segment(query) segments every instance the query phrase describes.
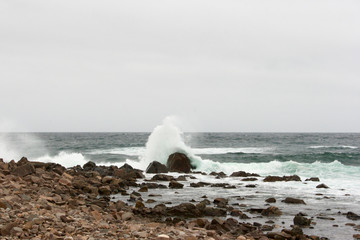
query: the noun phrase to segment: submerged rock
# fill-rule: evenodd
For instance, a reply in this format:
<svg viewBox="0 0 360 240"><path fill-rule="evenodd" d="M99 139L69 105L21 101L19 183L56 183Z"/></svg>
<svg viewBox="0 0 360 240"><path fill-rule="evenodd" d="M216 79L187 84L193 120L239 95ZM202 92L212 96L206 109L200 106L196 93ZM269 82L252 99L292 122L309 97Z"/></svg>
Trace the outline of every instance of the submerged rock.
<svg viewBox="0 0 360 240"><path fill-rule="evenodd" d="M176 153L171 154L168 158L167 163L167 168L168 168L170 172L175 172L188 173L191 171L191 167L190 160L185 154L176 152Z"/></svg>
<svg viewBox="0 0 360 240"><path fill-rule="evenodd" d="M284 177L276 176L269 176L265 177L264 182L268 182L285 181L301 181L301 178L300 177L296 175L291 175L293 176L282 176Z"/></svg>
<svg viewBox="0 0 360 240"><path fill-rule="evenodd" d="M310 226L311 222L311 220L305 217L303 214L300 213L296 215L293 220L294 224L294 225L301 226Z"/></svg>
<svg viewBox="0 0 360 240"><path fill-rule="evenodd" d="M330 188L326 185L324 184L320 184L315 187L317 188L326 188L324 189Z"/></svg>
<svg viewBox="0 0 360 240"><path fill-rule="evenodd" d="M306 204L302 199L298 199L290 197L287 197L286 199L281 202L284 202L290 204Z"/></svg>

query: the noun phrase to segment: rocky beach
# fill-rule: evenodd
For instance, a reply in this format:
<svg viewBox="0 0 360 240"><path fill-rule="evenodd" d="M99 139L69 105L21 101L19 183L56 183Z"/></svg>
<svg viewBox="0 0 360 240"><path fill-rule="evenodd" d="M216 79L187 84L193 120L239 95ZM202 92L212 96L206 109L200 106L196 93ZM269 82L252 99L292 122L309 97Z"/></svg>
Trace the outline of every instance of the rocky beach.
<svg viewBox="0 0 360 240"><path fill-rule="evenodd" d="M242 239L254 239L258 240L275 239L337 239L316 234L318 221L334 222L335 218L342 218L347 219L345 225L349 232L344 232L344 239L348 239L349 234L356 239L360 239L360 226L357 221L360 217L350 209L337 213L337 216L318 214L306 215L306 202L301 198L289 196L283 198L271 197L262 199L262 207L253 207L250 202L245 202L249 192L256 196L260 183L275 184L279 182L298 184L312 183L311 187L317 190L329 188L316 177L303 180L296 176L261 176L255 173L237 171L229 175L219 172L206 173L193 171L190 162L184 154L177 153L170 155L166 165L153 161L144 172L124 163L123 167L111 166L99 166L92 162L69 168L53 163L33 162L24 157L17 161L5 162L0 158L0 239L44 239L73 240L114 239ZM220 190L214 196L211 189L222 189L232 192L234 196L222 195ZM202 176L214 177L215 182L201 182ZM316 193L320 197L326 200L327 195ZM173 200L169 201L166 193L171 194ZM305 234L310 228L314 234ZM185 197L189 190L190 198ZM340 227L333 224L333 228Z"/></svg>

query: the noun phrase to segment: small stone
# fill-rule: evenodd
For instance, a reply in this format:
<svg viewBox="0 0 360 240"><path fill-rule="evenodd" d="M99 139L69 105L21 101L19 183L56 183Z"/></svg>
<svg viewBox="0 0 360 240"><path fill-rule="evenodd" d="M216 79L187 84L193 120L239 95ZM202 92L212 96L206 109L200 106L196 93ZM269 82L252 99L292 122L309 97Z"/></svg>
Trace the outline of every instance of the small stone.
<svg viewBox="0 0 360 240"><path fill-rule="evenodd" d="M317 188L326 188L324 189L330 188L326 185L324 184L320 184L315 187Z"/></svg>

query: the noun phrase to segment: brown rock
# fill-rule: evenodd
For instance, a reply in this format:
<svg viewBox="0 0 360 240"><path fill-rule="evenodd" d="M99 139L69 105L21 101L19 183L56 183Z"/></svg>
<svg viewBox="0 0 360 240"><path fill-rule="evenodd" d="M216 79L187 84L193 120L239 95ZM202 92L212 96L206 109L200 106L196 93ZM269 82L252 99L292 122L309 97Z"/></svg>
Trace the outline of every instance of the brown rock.
<svg viewBox="0 0 360 240"><path fill-rule="evenodd" d="M280 209L274 206L271 206L266 209L262 210L261 215L266 216L278 216L282 215L282 212L279 210Z"/></svg>
<svg viewBox="0 0 360 240"><path fill-rule="evenodd" d="M276 201L276 199L274 198L269 198L265 200L267 203L275 203Z"/></svg>
<svg viewBox="0 0 360 240"><path fill-rule="evenodd" d="M91 214L95 220L99 222L103 219L101 214L96 210L95 210L91 212Z"/></svg>
<svg viewBox="0 0 360 240"><path fill-rule="evenodd" d="M30 163L26 163L26 164L16 167L12 172L12 174L22 177L24 177L28 175L32 174L36 172L34 166Z"/></svg>
<svg viewBox="0 0 360 240"><path fill-rule="evenodd" d="M169 187L169 188L173 188L178 189L183 188L184 185L174 180L172 180L171 182L170 180Z"/></svg>
<svg viewBox="0 0 360 240"><path fill-rule="evenodd" d="M296 215L293 220L294 224L294 225L301 226L310 226L311 222L311 220L303 216L304 215L300 213Z"/></svg>
<svg viewBox="0 0 360 240"><path fill-rule="evenodd" d="M290 197L287 197L286 199L281 202L284 202L290 204L303 204L307 205L306 204L303 200Z"/></svg>
<svg viewBox="0 0 360 240"><path fill-rule="evenodd" d="M11 222L7 224L0 229L0 232L2 236L5 236L10 235L11 231L14 227L18 226L18 223L16 222Z"/></svg>
<svg viewBox="0 0 360 240"><path fill-rule="evenodd" d="M154 161L150 163L146 170L146 173L167 173L168 171L167 166L157 161Z"/></svg>
<svg viewBox="0 0 360 240"><path fill-rule="evenodd" d="M237 171L239 172L234 172L229 176L232 177L248 177L250 176L259 177L260 175L253 173L249 173L242 171Z"/></svg>
<svg viewBox="0 0 360 240"><path fill-rule="evenodd" d="M188 173L191 171L191 167L190 160L185 154L176 152L170 155L167 161L167 168L168 168L170 172L177 172Z"/></svg>
<svg viewBox="0 0 360 240"><path fill-rule="evenodd" d="M317 188L326 188L324 189L330 188L326 185L324 184L320 184L315 187Z"/></svg>
<svg viewBox="0 0 360 240"><path fill-rule="evenodd" d="M99 193L102 195L109 195L111 194L111 190L109 186L102 186L98 188Z"/></svg>
<svg viewBox="0 0 360 240"><path fill-rule="evenodd" d="M124 213L123 213L121 217L122 219L122 220L126 221L131 219L135 216L132 215L134 214L130 212L126 212Z"/></svg>
<svg viewBox="0 0 360 240"><path fill-rule="evenodd" d="M142 192L148 192L148 187L145 185L143 186L137 191Z"/></svg>

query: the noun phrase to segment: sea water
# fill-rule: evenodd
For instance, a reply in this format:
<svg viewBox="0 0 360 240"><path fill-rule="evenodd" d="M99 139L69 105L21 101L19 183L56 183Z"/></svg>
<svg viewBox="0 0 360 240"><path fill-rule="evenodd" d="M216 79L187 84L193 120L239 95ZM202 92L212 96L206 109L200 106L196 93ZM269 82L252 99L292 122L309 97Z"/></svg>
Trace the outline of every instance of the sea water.
<svg viewBox="0 0 360 240"><path fill-rule="evenodd" d="M182 152L188 155L197 171L209 173L213 171L229 174L235 171L243 171L261 174L260 180L253 182L243 182L241 178L229 178L217 179L213 176L195 175L197 179L189 179L184 183L186 187L192 182L204 181L214 183L228 183L236 186L236 189L210 188L186 188L177 194L172 189L155 189L163 196L155 203L168 202L175 204L191 200L200 201L201 196L206 195L210 199L217 197L229 198L231 204L242 204L242 210L252 217L248 222L266 222L267 218L259 218L245 211L251 208L266 208L264 200L269 197L274 197L278 200L274 205L279 207L284 213L281 217L273 219L278 226L289 227L295 214L302 212L312 217L317 224L313 229L305 229L306 233L324 236L334 239L352 239L353 228L344 224L350 221L342 214L351 211L360 215L360 133L182 133L180 129L170 121L165 120L162 124L156 127L152 133L0 133L0 157L6 161L17 160L24 156L33 161L54 162L69 167L85 164L88 160L100 165L114 165L121 166L126 163L144 171L151 161L166 163L167 156L174 152ZM303 182L285 182L267 183L262 181L263 177L270 175L280 176L298 174ZM286 197L303 198L307 205L291 205L280 202ZM305 182L304 180L311 177L319 177L321 181L330 187L329 189L316 189L317 182ZM335 220L325 220L317 218L323 216L335 218ZM247 188L246 184L255 184L257 188ZM142 199L147 200L146 192ZM126 201L125 197L115 196ZM147 174L147 178L151 178L152 174ZM238 197L244 198L241 202Z"/></svg>

